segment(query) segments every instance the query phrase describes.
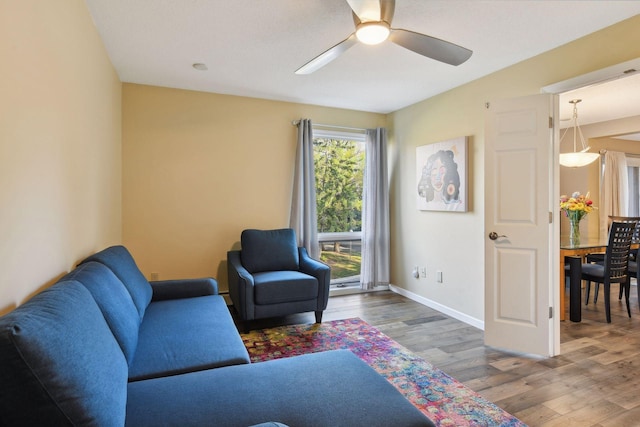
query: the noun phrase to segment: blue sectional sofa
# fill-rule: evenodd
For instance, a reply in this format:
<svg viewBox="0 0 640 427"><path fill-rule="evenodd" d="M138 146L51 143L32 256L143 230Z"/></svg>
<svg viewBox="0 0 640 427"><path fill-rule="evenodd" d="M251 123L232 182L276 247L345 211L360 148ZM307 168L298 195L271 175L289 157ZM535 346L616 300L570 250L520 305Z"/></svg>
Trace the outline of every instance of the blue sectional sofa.
<svg viewBox="0 0 640 427"><path fill-rule="evenodd" d="M318 426L429 426L434 425L384 379L349 351L334 351L252 364L224 300L218 293L214 279L194 279L148 283L125 247L114 246L89 257L57 283L0 319L0 425L139 426Z"/></svg>

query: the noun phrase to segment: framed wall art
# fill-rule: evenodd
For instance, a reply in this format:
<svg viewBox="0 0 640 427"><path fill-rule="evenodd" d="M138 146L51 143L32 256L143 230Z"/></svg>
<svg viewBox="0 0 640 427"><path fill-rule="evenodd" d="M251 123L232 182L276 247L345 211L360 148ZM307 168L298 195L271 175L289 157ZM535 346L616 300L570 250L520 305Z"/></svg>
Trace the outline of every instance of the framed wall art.
<svg viewBox="0 0 640 427"><path fill-rule="evenodd" d="M417 199L417 206L418 210L435 211L447 211L466 212L468 208L467 152L468 146L468 137L464 136L431 144L416 147L417 173L417 183L416 187Z"/></svg>

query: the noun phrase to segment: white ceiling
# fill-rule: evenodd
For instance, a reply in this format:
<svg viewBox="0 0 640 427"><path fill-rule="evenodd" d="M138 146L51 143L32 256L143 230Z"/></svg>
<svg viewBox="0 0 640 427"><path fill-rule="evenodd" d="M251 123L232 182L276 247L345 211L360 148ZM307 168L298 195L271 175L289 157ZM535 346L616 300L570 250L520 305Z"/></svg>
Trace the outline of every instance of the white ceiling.
<svg viewBox="0 0 640 427"><path fill-rule="evenodd" d="M593 85L563 93L560 97L560 111L561 127L572 126L573 105L568 101L576 99L583 100L577 104L578 118L578 124L583 125L634 116L640 116L640 71L630 76L607 82Z"/></svg>
<svg viewBox="0 0 640 427"><path fill-rule="evenodd" d="M294 71L309 60L348 36L354 29L351 10L344 0L85 0L120 80L128 82L385 113L394 111L531 57L640 13L640 1L567 1L397 0L393 27L407 29L447 40L473 50L473 55L468 61L457 67L436 62L388 42L378 46L356 45L330 64L310 75L295 75ZM209 70L199 72L191 66L195 63L205 63ZM581 107L589 105L585 96Z"/></svg>

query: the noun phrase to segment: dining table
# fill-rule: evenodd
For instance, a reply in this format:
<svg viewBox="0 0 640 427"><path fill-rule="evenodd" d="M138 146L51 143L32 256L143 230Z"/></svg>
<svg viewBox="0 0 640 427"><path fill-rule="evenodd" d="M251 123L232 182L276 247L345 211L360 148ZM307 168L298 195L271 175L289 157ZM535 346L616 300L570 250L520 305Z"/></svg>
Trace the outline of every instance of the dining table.
<svg viewBox="0 0 640 427"><path fill-rule="evenodd" d="M570 271L573 277L570 281L569 300L569 320L580 323L581 319L581 266L585 259L586 255L593 253L602 253L606 251L607 245L607 239L582 239L578 242L571 242L568 236L561 236L560 243L560 320L566 320L565 296L566 290L565 282L566 278L565 273L565 264L569 263L570 267Z"/></svg>
<svg viewBox="0 0 640 427"><path fill-rule="evenodd" d="M566 279L565 266L568 263L570 267L570 271L573 277L570 281L569 292L569 320L576 322L581 322L581 306L582 302L581 281L581 267L585 260L586 255L593 253L605 253L607 246L607 239L581 239L578 243L570 241L569 236L561 236L560 243L560 320L566 320L565 296L566 290L565 281ZM640 242L634 241L631 246L632 250L640 247Z"/></svg>

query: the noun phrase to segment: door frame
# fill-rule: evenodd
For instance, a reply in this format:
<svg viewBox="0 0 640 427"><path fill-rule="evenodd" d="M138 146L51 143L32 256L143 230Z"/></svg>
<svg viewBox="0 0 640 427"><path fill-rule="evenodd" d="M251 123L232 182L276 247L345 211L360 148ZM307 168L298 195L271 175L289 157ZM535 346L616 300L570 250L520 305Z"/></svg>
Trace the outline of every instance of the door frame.
<svg viewBox="0 0 640 427"><path fill-rule="evenodd" d="M553 165L551 169L552 177L550 193L550 206L557 206L560 198L560 175L559 154L560 148L559 127L559 97L562 93L592 85L623 78L629 75L629 70L640 70L640 57L632 60L617 64L585 74L579 75L569 79L554 83L541 88L541 93L553 94L553 108L554 119L553 128ZM560 274L560 262L553 260L559 260L560 254L560 212L557 208L553 213L553 230L550 242L551 246L550 251L552 264L550 270L552 277L553 289L551 301L554 313L552 330L550 334L551 346L554 355L561 355L560 346L561 339L560 332L560 312L565 308L560 306L560 290L564 288L564 284L559 284Z"/></svg>

